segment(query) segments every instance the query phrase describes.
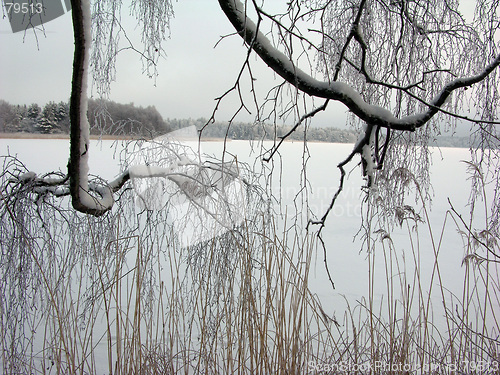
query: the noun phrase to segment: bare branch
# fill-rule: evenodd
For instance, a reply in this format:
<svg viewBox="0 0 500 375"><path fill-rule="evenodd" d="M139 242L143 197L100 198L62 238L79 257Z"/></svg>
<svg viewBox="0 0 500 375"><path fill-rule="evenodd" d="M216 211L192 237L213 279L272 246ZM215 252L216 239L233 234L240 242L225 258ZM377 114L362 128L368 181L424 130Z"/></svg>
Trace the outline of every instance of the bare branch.
<svg viewBox="0 0 500 375"><path fill-rule="evenodd" d="M324 104L321 106L302 116L296 123L285 135L281 136L278 144L271 150L270 155L263 158L264 161L269 162L277 151L281 145L292 133L296 131L301 124L308 119L314 117L318 113L325 110L328 104L329 100L326 100Z"/></svg>

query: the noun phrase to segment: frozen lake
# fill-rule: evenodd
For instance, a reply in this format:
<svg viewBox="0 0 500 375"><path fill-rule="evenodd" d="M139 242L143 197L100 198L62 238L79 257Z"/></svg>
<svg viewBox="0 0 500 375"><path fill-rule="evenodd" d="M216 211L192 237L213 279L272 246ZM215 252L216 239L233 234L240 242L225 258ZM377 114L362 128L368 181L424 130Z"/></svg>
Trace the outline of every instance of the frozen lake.
<svg viewBox="0 0 500 375"><path fill-rule="evenodd" d="M340 294L357 299L366 294L368 282L367 268L367 253L361 250L361 242L353 239L360 228L361 219L362 181L358 168L349 175L342 194L330 215L323 235L328 251L328 261L337 290L321 290L325 280L324 269L319 255L315 273L317 280L311 280L310 288L318 288L317 293L327 300L333 300L329 304L335 311L335 302ZM434 157L431 172L434 196L430 212L431 225L438 239L449 206L448 198L460 213L468 214L469 183L466 164L461 161L469 159L468 149L443 148L433 150ZM340 174L335 166L347 156L353 147L349 144L310 143L308 147L309 157L307 168L307 177L309 181L309 206L314 214L319 217L323 214L337 188ZM0 139L0 155L17 155L30 170L40 173L52 171L65 171L68 157L69 140ZM301 187L301 174L303 146L300 142L289 142L283 144L274 161L281 185L276 181L272 192L281 199L282 211L288 206L288 213L293 211L293 201ZM452 292L459 293L462 287L463 274L461 265L464 252L461 238L449 222L439 256L447 260L441 264L442 276ZM118 158L122 142L103 141L99 144L96 140L91 147L90 160L90 172L106 179L112 179L119 174ZM253 149L247 141L231 141L226 144L226 151L237 156L238 160L254 164L258 154L259 149ZM391 235L397 251L410 257L407 230L396 228ZM429 270L434 262L434 255L430 243L422 236L421 252L424 269ZM223 146L222 142L203 142L202 151L208 154L220 156ZM385 290L384 279L380 289ZM265 143L266 148L272 143Z"/></svg>
<svg viewBox="0 0 500 375"><path fill-rule="evenodd" d="M313 257L307 287L318 297L326 313L340 320L348 308L359 302L365 303L371 291L374 304L381 306L379 312L383 316L386 308L383 302L390 298L397 298L408 288L413 287L412 280L418 277L423 292L429 291L434 310L434 325L444 325L444 312L441 301L445 300L448 308L453 308L452 296L460 296L464 289L465 268L462 263L464 255L464 244L455 224L445 215L450 208L449 201L466 218L469 211L468 203L470 183L466 164L461 161L469 159L469 151L465 149L444 148L432 150L434 155L431 173L434 196L432 205L429 209L429 226L424 223L419 224L418 240L415 232L405 226L394 228L390 234L391 242L376 240L374 244L376 250L369 253L362 247L359 231L362 220L361 209L363 179L358 168L348 175L342 194L330 215L323 233L328 263L335 289L331 287L323 263L323 252L320 247ZM295 230L303 231L308 215L322 216L337 188L340 175L336 165L348 155L353 146L349 144L308 143L307 180L309 214L297 197L302 185L303 144L299 142L287 142L282 145L280 152L267 167L274 167L273 192L280 204L276 208L282 219L288 217L287 225ZM41 174L52 171L65 171L68 156L69 140L0 139L0 155L16 155L31 170ZM121 141L94 141L90 150L90 173L111 180L120 173L118 160L122 146ZM259 147L246 141L228 141L225 146L222 142L202 142L202 152L220 157L223 149L241 161L258 166ZM474 224L479 230L484 223L479 210L474 219ZM303 219L294 229L291 219L298 211ZM439 279L435 271L436 256L439 262ZM265 142L263 147L270 148L272 143ZM409 280L400 281L404 273ZM395 283L388 286L390 280ZM489 199L493 196L490 190Z"/></svg>

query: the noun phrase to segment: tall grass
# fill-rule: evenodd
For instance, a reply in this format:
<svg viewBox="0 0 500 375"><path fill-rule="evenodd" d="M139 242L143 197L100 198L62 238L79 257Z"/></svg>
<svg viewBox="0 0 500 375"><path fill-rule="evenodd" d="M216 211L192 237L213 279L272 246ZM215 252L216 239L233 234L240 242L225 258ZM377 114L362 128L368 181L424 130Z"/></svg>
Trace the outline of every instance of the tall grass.
<svg viewBox="0 0 500 375"><path fill-rule="evenodd" d="M165 225L167 212L133 214L123 208L104 218L90 218L60 209L39 211L35 205L3 199L2 233L1 324L2 371L6 374L283 374L330 373L391 374L452 373L498 373L500 294L496 238L492 233L475 230L474 214L467 222L450 209L440 227L432 227L424 207L422 222L414 215L408 215L402 220L410 245L403 254L388 231L376 231L367 242L366 270L370 279L367 295L356 301L346 299L346 310L338 321L323 308L321 299L310 291L309 283L317 249L314 233L282 230L288 225L264 214L257 215L225 235L189 248L181 248L171 228ZM463 291L461 295L451 295L441 276L441 249L446 246L444 233L461 230L465 240ZM422 251L433 251L434 259L431 271L421 264ZM376 280L385 280L385 292L380 299L375 290ZM424 238L430 239L431 248L420 247Z"/></svg>

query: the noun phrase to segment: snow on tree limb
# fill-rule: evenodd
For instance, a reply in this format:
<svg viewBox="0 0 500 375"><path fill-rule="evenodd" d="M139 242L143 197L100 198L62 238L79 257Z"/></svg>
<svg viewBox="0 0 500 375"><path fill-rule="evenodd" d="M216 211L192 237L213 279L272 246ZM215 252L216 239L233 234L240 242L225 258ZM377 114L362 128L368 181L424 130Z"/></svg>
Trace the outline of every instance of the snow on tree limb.
<svg viewBox="0 0 500 375"><path fill-rule="evenodd" d="M478 68L481 62L477 61L473 69L463 70L451 75L451 81L441 80L435 86L441 88L434 97L418 98L411 90L415 88L414 84L407 86L394 82L384 83L380 78L372 78L365 64L369 44L359 25L360 19L366 11L363 0L357 9L353 26L348 39L356 41L361 49L361 62L351 61L341 53L339 64L343 59L362 76L361 80L373 86L382 86L386 89L394 89L401 93L405 93L423 103L419 110L409 107L405 113L401 114L387 104L391 96L386 93L385 104L376 105L370 104L364 91L348 80L349 84L336 80L340 66L331 81L321 81L302 70L286 55L278 50L259 29L261 16L272 17L266 14L252 1L259 16L258 24L251 21L247 16L245 5L240 0L218 0L222 9L239 34L249 46L249 51L254 50L272 70L305 94L326 99L325 105L307 113L297 122L296 127L304 121L326 107L328 100L340 101L348 107L352 113L365 122L377 133L379 128L384 128L405 131L413 131L427 123L440 111L447 113L442 107L450 100L453 91L471 86L484 80L500 66L500 54L485 68ZM70 104L71 135L70 158L68 166L68 180L60 185L68 185L74 208L82 212L99 216L111 209L114 202L113 194L119 191L131 177L130 172L126 171L113 181L89 182L88 156L89 152L89 125L87 117L87 96L91 35L91 21L90 0L72 0L72 10L75 44L72 89ZM369 148L378 147L378 141L368 143L368 131L362 139L366 142L355 148L354 152L364 157L368 167L372 167L370 155L378 157L379 152L369 152ZM382 165L389 140L389 132L382 153L382 158L373 165L378 168ZM456 78L470 71L480 72L465 78ZM46 185L42 188L47 191L56 191L54 187ZM166 7L164 13L167 18L171 15L170 7ZM165 31L153 28L152 35L156 32L162 35ZM300 33L295 34L291 29L292 37L300 37ZM149 25L155 25L152 19L145 23ZM147 7L149 3L141 2L142 6ZM152 43L159 40L150 37ZM496 55L491 52L489 59ZM343 47L347 50L348 41ZM428 88L417 87L423 91Z"/></svg>
<svg viewBox="0 0 500 375"><path fill-rule="evenodd" d="M92 41L91 24L92 24L90 0L71 0L75 46L73 66L73 73L72 88L70 100L70 120L71 124L70 141L70 158L68 166L69 190L71 194L73 207L81 212L99 216L111 209L114 203L113 193L118 192L130 178L130 173L126 171L113 181L101 184L89 183L89 169L88 165L90 130L90 126L87 116L88 103L87 94L89 75L90 48ZM165 16L170 18L170 13Z"/></svg>
<svg viewBox="0 0 500 375"><path fill-rule="evenodd" d="M119 191L127 181L133 178L149 178L160 177L169 179L178 185L179 191L191 201L198 204L200 209L209 213L209 205L196 202L199 192L209 187L213 190L217 190L214 200L225 200L226 196L225 186L216 189L211 178L203 180L200 176L205 176L206 171L213 169L213 165L206 166L188 158L182 153L176 153L171 165L164 167L148 165L149 160L140 160L147 165L132 165L114 180L110 182L102 181L97 182L89 181L89 168L88 164L90 127L87 116L87 94L89 71L90 44L92 43L90 0L73 0L72 5L75 45L72 88L70 107L71 132L70 137L70 159L68 167L69 187L73 207L81 212L97 216L102 215L111 209L114 203L113 194ZM58 193L65 190L44 184L40 179L40 188L45 192ZM193 165L192 175L182 171L176 171L177 165ZM231 175L231 170L222 165L216 172L227 176ZM20 182L24 180L33 181L38 177L28 174L21 177ZM152 158L159 156L153 152ZM67 181L61 181L63 186ZM164 148L169 145L160 145Z"/></svg>
<svg viewBox="0 0 500 375"><path fill-rule="evenodd" d="M70 118L71 122L70 143L70 158L68 166L69 186L73 207L80 212L99 216L111 209L114 203L113 194L120 190L126 182L130 180L131 176L137 168L132 171L127 170L113 181L100 183L89 182L89 170L88 161L90 141L90 127L87 115L88 104L87 91L88 87L90 50L92 39L91 26L92 22L90 0L72 0L72 11L75 45L72 88L70 103ZM168 177L168 170L154 171L149 168L143 177ZM53 188L44 185L44 190L55 192Z"/></svg>
<svg viewBox="0 0 500 375"><path fill-rule="evenodd" d="M397 118L388 110L379 106L368 104L357 91L347 84L338 81L330 82L319 81L297 67L288 57L273 46L269 40L247 16L245 6L238 0L219 0L220 6L238 33L244 40L261 58L267 65L288 82L303 92L309 95L342 102L360 119L375 126L405 131L413 131L427 123L432 117L440 111L440 107L445 103L453 91L461 88L468 87L483 80L500 65L500 54L481 72L474 76L466 78L458 78L446 84L430 103L426 103L429 108L426 111Z"/></svg>
<svg viewBox="0 0 500 375"><path fill-rule="evenodd" d="M104 188L93 186L94 192L98 193L98 197L90 194L91 189L88 179L89 136L90 132L87 116L87 93L89 70L89 58L91 39L91 23L90 0L72 0L72 12L75 46L73 69L72 91L70 99L70 119L71 123L70 142L70 157L68 171L73 207L79 211L99 216L109 210L113 204L113 196L109 187Z"/></svg>

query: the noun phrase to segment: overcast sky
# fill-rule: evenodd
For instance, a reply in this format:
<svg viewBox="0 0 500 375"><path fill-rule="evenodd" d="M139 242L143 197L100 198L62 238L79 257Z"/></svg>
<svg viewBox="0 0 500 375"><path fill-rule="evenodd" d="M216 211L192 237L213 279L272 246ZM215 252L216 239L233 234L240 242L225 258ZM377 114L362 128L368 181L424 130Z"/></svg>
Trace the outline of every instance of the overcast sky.
<svg viewBox="0 0 500 375"><path fill-rule="evenodd" d="M226 38L214 49L221 36L235 31L220 9L217 1L197 0L181 0L174 3L175 16L171 25L171 38L164 43L167 57L159 62L159 75L154 86L154 81L141 74L142 67L139 55L128 51L121 53L118 58L117 82L113 84L110 98L115 101L143 106L154 105L164 118L208 118L212 113L215 103L214 98L218 97L233 85L244 60L246 51L239 37ZM14 104L27 104L36 103L43 105L50 101L68 101L70 94L71 73L73 52L73 38L70 12L45 24L45 32L12 33L7 17L0 19L0 98ZM324 126L343 126L346 118L346 108L341 104L331 103L327 111L315 117L314 124ZM260 96L263 97L274 81L274 76L262 63L254 59L254 71ZM226 121L231 117L237 107L237 99L226 101L217 115L217 120ZM131 38L137 40L138 34L133 22L125 16L123 22L128 25ZM256 115L254 109L251 114L238 117L240 121L252 121ZM269 3L273 5L286 3L281 1ZM128 14L125 4L123 14Z"/></svg>
<svg viewBox="0 0 500 375"><path fill-rule="evenodd" d="M216 1L198 0L183 0L174 3L175 16L171 25L171 38L165 42L166 58L159 61L159 74L156 83L142 74L142 65L138 55L128 51L121 53L118 58L117 81L113 84L110 98L118 102L145 106L154 105L165 118L210 118L215 104L214 100L233 85L244 60L246 51L239 37L226 38L214 49L221 36L234 32L232 26L222 13ZM36 103L43 105L50 101L68 101L70 94L73 42L70 12L45 24L45 32L12 33L8 20L4 18L0 20L0 98L12 104L27 104ZM254 71L257 78L256 86L261 88L260 95L265 95L264 86L269 87L275 77L262 63L255 61ZM317 120L322 124L341 126L345 117L345 108L339 105L330 107L329 112ZM217 116L218 120L227 121L238 106L235 98L225 102ZM240 121L252 121L256 114L252 107L252 114L238 117ZM126 16L124 21L132 31L132 38L136 38L132 22Z"/></svg>

